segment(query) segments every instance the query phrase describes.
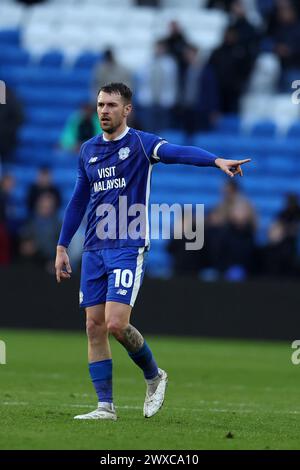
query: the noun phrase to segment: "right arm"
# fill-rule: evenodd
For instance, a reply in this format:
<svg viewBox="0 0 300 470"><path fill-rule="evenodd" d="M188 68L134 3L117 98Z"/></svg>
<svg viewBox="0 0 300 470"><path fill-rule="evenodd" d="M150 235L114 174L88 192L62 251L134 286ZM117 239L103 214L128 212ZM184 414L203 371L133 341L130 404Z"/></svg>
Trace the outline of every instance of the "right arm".
<svg viewBox="0 0 300 470"><path fill-rule="evenodd" d="M81 154L80 153L77 178L75 188L72 196L66 209L58 243L55 265L57 283L64 279L70 278L71 270L67 249L73 237L80 225L83 218L90 199L90 184L84 168Z"/></svg>

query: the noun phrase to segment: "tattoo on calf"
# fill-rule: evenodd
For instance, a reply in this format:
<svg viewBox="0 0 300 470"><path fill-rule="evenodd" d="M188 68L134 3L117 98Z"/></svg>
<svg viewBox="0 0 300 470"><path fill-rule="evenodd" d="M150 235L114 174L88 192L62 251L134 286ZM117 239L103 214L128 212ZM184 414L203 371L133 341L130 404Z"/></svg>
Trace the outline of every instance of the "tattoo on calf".
<svg viewBox="0 0 300 470"><path fill-rule="evenodd" d="M129 326L124 330L122 340L120 341L122 344L129 352L134 353L140 350L143 345L144 341L144 339L140 332L135 328L131 325L127 325Z"/></svg>

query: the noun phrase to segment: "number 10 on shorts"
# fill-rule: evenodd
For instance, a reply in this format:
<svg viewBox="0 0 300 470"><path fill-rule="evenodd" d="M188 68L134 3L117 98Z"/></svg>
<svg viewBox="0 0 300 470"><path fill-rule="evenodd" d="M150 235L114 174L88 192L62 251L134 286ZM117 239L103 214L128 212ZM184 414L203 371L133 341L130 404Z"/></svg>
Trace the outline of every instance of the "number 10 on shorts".
<svg viewBox="0 0 300 470"><path fill-rule="evenodd" d="M133 274L131 270L127 269L123 270L119 269L112 270L115 275L115 287L120 287L120 285L123 287L129 288L132 286L133 282Z"/></svg>

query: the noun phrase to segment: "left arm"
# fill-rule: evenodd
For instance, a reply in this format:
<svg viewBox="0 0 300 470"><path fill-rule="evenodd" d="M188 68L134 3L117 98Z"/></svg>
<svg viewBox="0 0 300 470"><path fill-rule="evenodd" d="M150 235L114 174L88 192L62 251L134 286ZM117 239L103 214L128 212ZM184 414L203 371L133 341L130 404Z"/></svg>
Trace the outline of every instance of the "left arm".
<svg viewBox="0 0 300 470"><path fill-rule="evenodd" d="M219 158L215 155L205 150L198 147L188 146L182 146L171 144L165 142L163 143L159 143L155 148L153 154L153 158L157 161L167 164L185 164L199 166L210 166L219 168L231 177L233 177L237 174L243 175L241 165L250 161L250 159L240 160L230 160Z"/></svg>

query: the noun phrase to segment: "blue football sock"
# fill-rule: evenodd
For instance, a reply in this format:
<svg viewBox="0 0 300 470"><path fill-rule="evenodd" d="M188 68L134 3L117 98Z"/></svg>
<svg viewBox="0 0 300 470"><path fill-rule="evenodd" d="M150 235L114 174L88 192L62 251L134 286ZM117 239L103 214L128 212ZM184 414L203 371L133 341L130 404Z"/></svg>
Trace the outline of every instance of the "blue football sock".
<svg viewBox="0 0 300 470"><path fill-rule="evenodd" d="M92 381L98 397L99 402L113 403L112 392L112 359L102 360L103 361L94 362L89 364L89 370Z"/></svg>
<svg viewBox="0 0 300 470"><path fill-rule="evenodd" d="M158 375L158 367L150 349L145 340L141 349L135 353L127 352L131 358L143 371L145 379L148 380L152 379Z"/></svg>

